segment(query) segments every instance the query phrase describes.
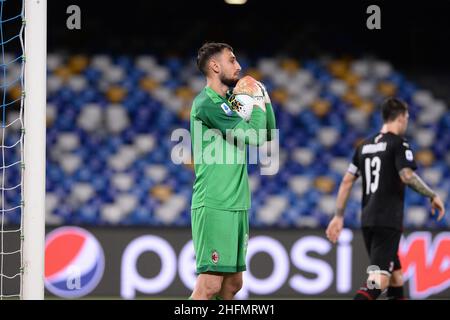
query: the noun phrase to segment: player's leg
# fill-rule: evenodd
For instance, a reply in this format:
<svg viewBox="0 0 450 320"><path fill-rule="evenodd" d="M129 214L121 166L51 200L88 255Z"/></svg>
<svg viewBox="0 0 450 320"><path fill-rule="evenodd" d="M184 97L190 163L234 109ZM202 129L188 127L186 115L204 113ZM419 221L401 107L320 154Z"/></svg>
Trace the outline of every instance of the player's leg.
<svg viewBox="0 0 450 320"><path fill-rule="evenodd" d="M197 278L193 292L190 299L197 300L209 300L213 299L220 290L222 286L223 278L222 274L214 273L201 273Z"/></svg>
<svg viewBox="0 0 450 320"><path fill-rule="evenodd" d="M378 271L373 271L368 277L368 284L380 290L380 294L385 290L388 288L390 282L391 276L391 274L386 274L388 273L383 272L383 270L376 270Z"/></svg>
<svg viewBox="0 0 450 320"><path fill-rule="evenodd" d="M358 300L373 300L378 298L382 292L388 288L394 267L394 262L397 256L398 246L401 234L400 231L394 229L374 227L363 230L363 234L367 248L369 253L372 270L371 270L366 284L358 290L354 298Z"/></svg>
<svg viewBox="0 0 450 320"><path fill-rule="evenodd" d="M237 273L229 274L224 274L222 285L220 291L218 295L221 299L228 300L230 300L234 298L234 297L237 293L242 287L243 283L243 275L242 271Z"/></svg>
<svg viewBox="0 0 450 320"><path fill-rule="evenodd" d="M373 284L372 279L368 278L366 282L358 289L354 297L355 300L372 300L377 298L379 294L377 290L369 285L367 284ZM373 228L369 227L362 227L362 233L363 237L365 246L370 260L372 255L373 246L372 245L374 234Z"/></svg>
<svg viewBox="0 0 450 320"><path fill-rule="evenodd" d="M229 274L224 274L224 278L221 290L219 294L219 297L226 300L233 299L237 292L242 288L243 284L243 273L246 269L246 258L249 234L249 226L248 211L246 210L244 211L235 211L234 213L237 224L235 228L238 230L237 235L237 259L235 263L237 273Z"/></svg>
<svg viewBox="0 0 450 320"><path fill-rule="evenodd" d="M393 287L398 287L403 286L404 282L403 281L402 269L393 271L390 281L389 285Z"/></svg>
<svg viewBox="0 0 450 320"><path fill-rule="evenodd" d="M390 279L390 275L384 274L382 271L378 270L370 273L367 280L365 284L357 290L355 297L354 295L354 300L376 300L387 287L388 287Z"/></svg>
<svg viewBox="0 0 450 320"><path fill-rule="evenodd" d="M390 300L405 300L406 298L404 295L404 290L403 285L404 287L403 273L401 267L400 261L398 256L398 254L394 263L394 270L391 277L387 293L387 298Z"/></svg>
<svg viewBox="0 0 450 320"><path fill-rule="evenodd" d="M237 273L235 262L237 258L237 237L235 234L236 226L232 227L237 222L234 222L232 212L203 207L192 210L192 235L196 257L196 269L198 276L191 299L212 299L220 292L222 285L224 274L233 273Z"/></svg>

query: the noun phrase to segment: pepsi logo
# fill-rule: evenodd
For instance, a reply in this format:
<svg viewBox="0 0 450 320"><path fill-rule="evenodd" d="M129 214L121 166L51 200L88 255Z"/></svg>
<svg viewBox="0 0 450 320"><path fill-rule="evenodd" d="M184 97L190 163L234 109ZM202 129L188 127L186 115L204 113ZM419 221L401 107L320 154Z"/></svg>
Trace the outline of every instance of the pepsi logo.
<svg viewBox="0 0 450 320"><path fill-rule="evenodd" d="M95 289L102 277L104 272L104 252L99 242L90 232L78 227L62 227L54 230L47 235L45 249L45 288L55 295L65 298L77 298L88 294Z"/></svg>

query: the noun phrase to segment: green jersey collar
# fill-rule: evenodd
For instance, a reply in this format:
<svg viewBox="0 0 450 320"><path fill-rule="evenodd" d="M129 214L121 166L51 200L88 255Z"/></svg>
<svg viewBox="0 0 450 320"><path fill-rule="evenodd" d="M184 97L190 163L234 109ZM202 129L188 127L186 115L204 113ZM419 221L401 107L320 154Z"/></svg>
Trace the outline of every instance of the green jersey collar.
<svg viewBox="0 0 450 320"><path fill-rule="evenodd" d="M206 88L205 86L205 91L206 93L211 99L214 103L219 103L228 102L227 99L221 96L211 88L207 86Z"/></svg>

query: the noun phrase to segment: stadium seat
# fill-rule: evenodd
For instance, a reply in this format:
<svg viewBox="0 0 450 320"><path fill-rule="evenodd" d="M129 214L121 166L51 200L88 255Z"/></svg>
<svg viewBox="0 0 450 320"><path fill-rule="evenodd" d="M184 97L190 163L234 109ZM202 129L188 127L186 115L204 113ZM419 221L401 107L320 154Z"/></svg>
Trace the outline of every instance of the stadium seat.
<svg viewBox="0 0 450 320"><path fill-rule="evenodd" d="M190 57L120 56L99 55L87 56L67 56L60 54L48 54L47 155L46 212L48 225L77 223L89 225L120 225L187 226L190 222L190 204L194 174L191 166L173 164L170 157L176 142L170 141L172 130L179 128L189 129L189 112L192 99L206 84ZM271 94L280 130L280 154L283 161L276 177L260 176L258 164L248 166L252 194L252 208L249 213L252 227L325 227L334 212L336 196L340 180L347 169L355 144L362 138L376 132L381 125L381 118L375 106L387 96L397 94L410 104L411 126L410 143L416 154L422 176L447 199L450 186L450 135L450 111L444 102L434 97L432 92L411 82L388 62L375 59L340 60L322 57L303 61L268 57L252 62L244 59L240 61L243 71L262 80ZM449 217L438 223L429 217L427 200L411 191L406 192L405 226L415 228L449 226ZM345 220L348 226L357 227L360 222L361 185L358 181L349 200ZM18 168L8 171L8 185L16 183L20 172ZM17 214L11 214L8 221L17 220ZM15 199L16 194L10 193L6 199ZM12 134L6 141L14 142Z"/></svg>

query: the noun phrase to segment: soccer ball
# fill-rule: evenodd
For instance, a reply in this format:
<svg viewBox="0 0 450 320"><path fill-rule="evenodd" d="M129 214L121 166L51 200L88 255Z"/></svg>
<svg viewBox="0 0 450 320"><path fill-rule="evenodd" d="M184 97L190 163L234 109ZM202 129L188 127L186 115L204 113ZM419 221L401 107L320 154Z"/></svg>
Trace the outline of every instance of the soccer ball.
<svg viewBox="0 0 450 320"><path fill-rule="evenodd" d="M240 79L237 83L229 100L231 102L232 110L236 111L240 117L247 121L249 120L253 110L254 104L259 106L264 105L264 96L260 86L256 80L252 77L247 75Z"/></svg>
<svg viewBox="0 0 450 320"><path fill-rule="evenodd" d="M255 103L255 99L251 96L247 94L233 94L230 99L231 107L238 115L246 121L249 121L250 118L253 110L253 107Z"/></svg>

